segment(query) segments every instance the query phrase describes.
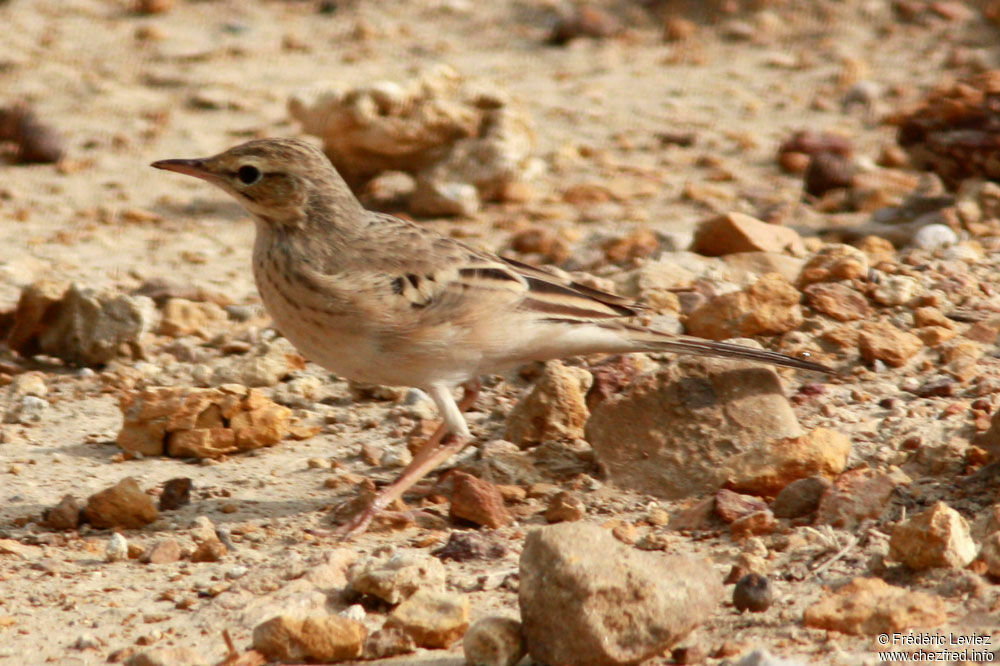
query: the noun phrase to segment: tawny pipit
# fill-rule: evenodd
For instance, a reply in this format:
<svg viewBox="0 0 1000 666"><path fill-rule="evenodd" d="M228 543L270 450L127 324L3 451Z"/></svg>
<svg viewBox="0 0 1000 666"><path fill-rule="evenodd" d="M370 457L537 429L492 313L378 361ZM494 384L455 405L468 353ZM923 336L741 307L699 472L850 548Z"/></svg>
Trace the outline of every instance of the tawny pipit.
<svg viewBox="0 0 1000 666"><path fill-rule="evenodd" d="M209 158L160 160L151 166L201 178L233 195L257 222L252 267L263 302L279 330L309 359L345 378L378 384L419 387L431 395L444 421L395 482L381 491L370 506L342 528L344 534L364 529L373 516L470 440L470 432L462 413L477 398L480 376L532 361L603 352L661 351L745 359L821 372L830 370L816 363L766 350L658 332L624 321L638 313L638 307L625 299L477 249L395 217L365 210L321 151L306 143L288 138L251 141ZM463 384L464 396L457 404L450 391Z"/></svg>

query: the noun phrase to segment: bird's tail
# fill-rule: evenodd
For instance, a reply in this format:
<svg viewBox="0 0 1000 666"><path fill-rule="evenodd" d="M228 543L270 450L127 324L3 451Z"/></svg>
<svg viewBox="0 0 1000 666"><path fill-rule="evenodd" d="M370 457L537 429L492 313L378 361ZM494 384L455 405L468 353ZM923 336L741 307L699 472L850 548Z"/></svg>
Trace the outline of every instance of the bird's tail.
<svg viewBox="0 0 1000 666"><path fill-rule="evenodd" d="M664 351L682 354L750 360L780 366L831 374L836 374L835 370L819 363L769 350L681 335L668 334L637 326L624 325L629 332L629 338L640 346L645 351Z"/></svg>

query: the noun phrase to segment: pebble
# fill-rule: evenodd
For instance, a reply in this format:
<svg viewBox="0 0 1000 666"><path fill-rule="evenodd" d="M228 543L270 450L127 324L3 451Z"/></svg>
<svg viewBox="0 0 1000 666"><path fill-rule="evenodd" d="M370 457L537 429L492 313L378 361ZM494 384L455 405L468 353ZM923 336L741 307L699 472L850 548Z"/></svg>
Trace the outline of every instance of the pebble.
<svg viewBox="0 0 1000 666"><path fill-rule="evenodd" d="M168 480L165 484L159 499L159 503L158 507L160 511L168 511L177 509L190 503L190 495L193 483L191 478L185 477L179 477Z"/></svg>
<svg viewBox="0 0 1000 666"><path fill-rule="evenodd" d="M131 529L138 528L153 522L158 518L159 514L153 499L140 488L137 481L131 477L126 477L117 484L91 495L88 499L84 512L87 521L96 528L121 527Z"/></svg>
<svg viewBox="0 0 1000 666"><path fill-rule="evenodd" d="M949 226L942 224L928 224L917 231L913 236L911 244L918 248L926 250L933 250L950 246L956 244L959 240L957 235Z"/></svg>
<svg viewBox="0 0 1000 666"><path fill-rule="evenodd" d="M720 580L707 561L694 557L645 552L626 547L601 528L580 521L547 526L528 533L520 561L519 604L527 650L535 661L552 664L632 665L662 652L705 621L718 606L723 593ZM559 618L559 631L553 631L553 618Z"/></svg>
<svg viewBox="0 0 1000 666"><path fill-rule="evenodd" d="M465 562L475 560L494 560L504 557L509 550L502 542L492 539L484 533L469 531L453 531L450 535L448 541L440 548L431 553L442 561L451 560L458 562Z"/></svg>
<svg viewBox="0 0 1000 666"><path fill-rule="evenodd" d="M550 361L530 392L517 403L510 413L504 438L523 446L540 443L552 439L583 439L584 426L589 415L585 397L593 382L593 376L586 369L568 366L559 361Z"/></svg>
<svg viewBox="0 0 1000 666"><path fill-rule="evenodd" d="M463 647L466 663L470 666L514 666L527 654L521 631L521 624L517 619L495 616L490 616L481 619L470 626L463 638Z"/></svg>
<svg viewBox="0 0 1000 666"><path fill-rule="evenodd" d="M550 497L549 502L544 514L546 520L550 523L556 523L566 521L574 521L582 519L585 514L586 510L585 506L581 498L577 494L567 491L562 491Z"/></svg>
<svg viewBox="0 0 1000 666"><path fill-rule="evenodd" d="M411 637L417 646L433 649L438 648L448 648L464 634L469 625L469 600L466 596L448 592L420 589L394 609L386 621L386 628L398 628Z"/></svg>
<svg viewBox="0 0 1000 666"><path fill-rule="evenodd" d="M754 573L743 576L736 584L733 593L733 605L740 612L748 611L756 613L768 610L772 605L774 596L772 584L766 576Z"/></svg>
<svg viewBox="0 0 1000 666"><path fill-rule="evenodd" d="M446 576L446 571L440 560L428 556L411 553L398 553L386 559L372 558L362 561L351 567L348 573L348 578L351 588L357 593L374 595L390 604L397 604L410 596L420 589L443 590Z"/></svg>
<svg viewBox="0 0 1000 666"><path fill-rule="evenodd" d="M312 615L305 617L279 615L257 625L253 631L253 648L270 660L300 662L306 660L329 661L344 661L361 657L367 632L363 624L351 619L336 615Z"/></svg>
<svg viewBox="0 0 1000 666"><path fill-rule="evenodd" d="M447 477L452 489L449 495L451 501L449 513L451 518L466 520L476 524L494 529L508 525L513 521L513 517L507 509L499 489L492 483L463 472L453 471Z"/></svg>
<svg viewBox="0 0 1000 666"><path fill-rule="evenodd" d="M72 530L78 528L80 517L80 507L78 502L72 494L66 494L57 505L47 510L45 514L45 521L48 527L57 530Z"/></svg>
<svg viewBox="0 0 1000 666"><path fill-rule="evenodd" d="M926 510L895 526L891 535L889 556L915 570L922 570L936 567L965 568L976 556L978 549L971 536L969 526L963 516L940 500Z"/></svg>
<svg viewBox="0 0 1000 666"><path fill-rule="evenodd" d="M124 561L128 559L129 549L129 545L124 536L116 532L111 537L108 541L105 548L105 557L108 562L113 562Z"/></svg>

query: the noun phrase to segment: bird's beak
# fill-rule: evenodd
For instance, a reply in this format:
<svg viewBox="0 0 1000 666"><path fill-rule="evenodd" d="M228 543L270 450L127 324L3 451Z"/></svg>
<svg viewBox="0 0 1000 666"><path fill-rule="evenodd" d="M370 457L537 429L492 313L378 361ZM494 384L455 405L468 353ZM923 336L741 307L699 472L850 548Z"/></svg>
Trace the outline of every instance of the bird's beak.
<svg viewBox="0 0 1000 666"><path fill-rule="evenodd" d="M153 162L150 166L160 169L171 171L208 180L212 175L205 165L205 160L199 159L169 159Z"/></svg>

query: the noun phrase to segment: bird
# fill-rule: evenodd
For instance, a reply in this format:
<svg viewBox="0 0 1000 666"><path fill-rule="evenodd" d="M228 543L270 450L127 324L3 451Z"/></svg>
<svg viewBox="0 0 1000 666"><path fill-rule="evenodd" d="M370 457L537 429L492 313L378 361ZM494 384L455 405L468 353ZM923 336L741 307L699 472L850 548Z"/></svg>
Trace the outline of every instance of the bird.
<svg viewBox="0 0 1000 666"><path fill-rule="evenodd" d="M207 158L157 160L150 166L202 179L228 193L242 205L256 224L251 266L261 300L277 329L308 359L343 378L373 384L419 388L429 394L443 421L394 482L380 490L370 503L335 531L341 539L364 533L372 519L426 475L473 440L463 413L477 400L483 375L501 373L526 363L599 353L662 352L741 359L823 373L834 372L823 364L769 350L658 331L635 322L643 307L627 299L518 261L487 252L399 217L365 209L321 149L295 137L250 140ZM460 401L452 395L458 386L464 388Z"/></svg>

